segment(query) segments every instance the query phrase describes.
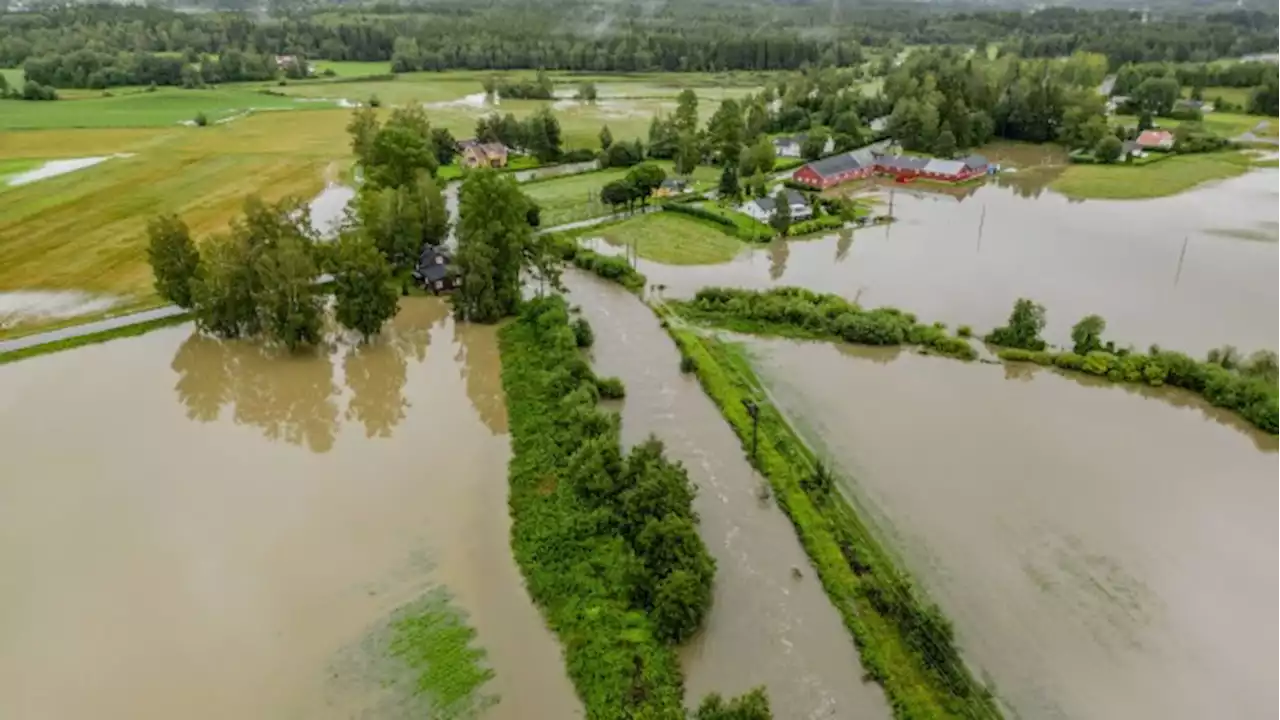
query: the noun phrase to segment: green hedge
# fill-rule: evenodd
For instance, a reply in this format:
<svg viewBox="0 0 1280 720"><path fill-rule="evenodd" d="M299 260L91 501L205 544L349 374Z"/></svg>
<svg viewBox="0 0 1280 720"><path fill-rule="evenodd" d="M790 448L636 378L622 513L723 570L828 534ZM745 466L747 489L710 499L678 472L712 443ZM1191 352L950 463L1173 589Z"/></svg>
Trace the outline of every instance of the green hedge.
<svg viewBox="0 0 1280 720"><path fill-rule="evenodd" d="M509 466L512 548L531 595L562 642L567 668L590 719L641 718L684 719L682 677L674 646L696 632L710 606L714 563L698 535L692 506L693 488L683 467L664 458L662 444L652 438L623 456L617 415L597 409L601 383L581 357L565 300L555 295L526 303L519 318L500 330L503 387L509 412L513 454Z"/></svg>
<svg viewBox="0 0 1280 720"><path fill-rule="evenodd" d="M691 301L671 301L669 305L684 317L742 332L828 340L843 340L851 343L882 346L909 344L920 345L935 353L966 360L976 359L977 353L967 340L949 335L941 326L919 324L914 315L892 308L864 309L836 295L818 293L801 288L781 288L765 291L756 291L714 287L701 289Z"/></svg>
<svg viewBox="0 0 1280 720"><path fill-rule="evenodd" d="M663 210L680 213L709 221L722 227L730 234L748 242L761 242L771 240L774 233L770 227L746 215L731 210L715 211L697 205L669 202L662 205Z"/></svg>
<svg viewBox="0 0 1280 720"><path fill-rule="evenodd" d="M562 259L573 264L581 269L592 272L605 279L619 283L633 292L639 293L643 291L647 282L647 277L634 269L625 258L600 254L580 246L573 236L556 234L552 236L551 241Z"/></svg>
<svg viewBox="0 0 1280 720"><path fill-rule="evenodd" d="M820 232L840 228L844 226L844 221L839 216L833 215L825 215L810 220L798 222L793 224L788 227L787 232L787 236L797 236Z"/></svg>
<svg viewBox="0 0 1280 720"><path fill-rule="evenodd" d="M1004 347L997 352L1002 360L1029 362L1102 377L1117 382L1144 384L1157 387L1167 385L1182 388L1201 395L1212 405L1232 410L1260 429L1275 435L1280 429L1278 393L1276 381L1227 369L1216 363L1200 361L1178 352L1159 351L1149 354L1135 353L1117 354L1095 351L1082 355L1069 351L1034 351Z"/></svg>
<svg viewBox="0 0 1280 720"><path fill-rule="evenodd" d="M758 444L754 464L769 481L779 505L793 525L827 593L856 642L865 672L883 686L895 717L904 720L947 718L997 718L1001 716L989 691L973 678L955 650L952 627L937 608L917 592L840 493L831 491L830 477L768 399L746 360L735 349L668 319L666 327L679 346L684 359L740 438L746 451L752 441L752 422L743 404L750 398L759 405Z"/></svg>

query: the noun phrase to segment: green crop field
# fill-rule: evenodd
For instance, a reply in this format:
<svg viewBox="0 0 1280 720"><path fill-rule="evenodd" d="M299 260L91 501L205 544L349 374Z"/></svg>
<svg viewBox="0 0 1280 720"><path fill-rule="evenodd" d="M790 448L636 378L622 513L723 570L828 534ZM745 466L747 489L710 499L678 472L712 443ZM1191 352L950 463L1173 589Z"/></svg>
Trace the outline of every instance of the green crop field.
<svg viewBox="0 0 1280 720"><path fill-rule="evenodd" d="M391 73L390 62L382 62L340 61L324 60L317 60L311 62L316 73L320 75L331 69L339 77L356 77Z"/></svg>

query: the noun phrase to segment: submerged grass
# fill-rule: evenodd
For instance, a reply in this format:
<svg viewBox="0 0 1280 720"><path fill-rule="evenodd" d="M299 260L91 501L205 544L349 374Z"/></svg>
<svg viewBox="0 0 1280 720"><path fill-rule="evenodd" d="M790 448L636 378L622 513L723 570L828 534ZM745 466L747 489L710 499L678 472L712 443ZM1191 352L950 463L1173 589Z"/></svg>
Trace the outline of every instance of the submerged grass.
<svg viewBox="0 0 1280 720"><path fill-rule="evenodd" d="M159 328L180 324L191 320L190 314L184 314L153 320L137 324L43 344L8 352L0 353L0 365L28 358L84 346L101 343L118 338L138 336Z"/></svg>
<svg viewBox="0 0 1280 720"><path fill-rule="evenodd" d="M469 720L480 717L484 709L498 702L497 696L481 692L482 686L495 675L486 664L486 652L474 645L476 633L466 622L465 616L452 606L449 594L442 588L436 588L419 601L398 611L389 648L392 655L406 664L414 674L416 681L414 693L427 696L431 709L430 717L442 720Z"/></svg>
<svg viewBox="0 0 1280 720"><path fill-rule="evenodd" d="M792 522L827 593L856 641L867 674L883 686L897 719L916 720L943 718L998 718L1001 714L991 693L973 678L954 647L951 624L917 591L841 494L830 490L820 463L769 400L745 357L738 348L698 333L667 313L665 325L682 352L684 367L696 373L703 387L748 449L753 437L752 420L743 404L749 400L759 406L758 447L752 462L770 482L778 503Z"/></svg>

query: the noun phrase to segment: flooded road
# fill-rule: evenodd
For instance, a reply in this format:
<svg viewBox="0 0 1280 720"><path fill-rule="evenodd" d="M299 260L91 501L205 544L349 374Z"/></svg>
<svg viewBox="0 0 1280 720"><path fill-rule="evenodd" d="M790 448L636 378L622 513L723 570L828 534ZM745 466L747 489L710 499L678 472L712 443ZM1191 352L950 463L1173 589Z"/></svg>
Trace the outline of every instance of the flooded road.
<svg viewBox="0 0 1280 720"><path fill-rule="evenodd" d="M468 618L496 676L482 689L502 699L484 718L577 718L582 711L563 668L559 647L525 592L510 552L506 467L508 443L494 329L455 325L439 300L406 299L391 331L367 348L337 344L312 357L276 357L249 343L221 343L179 327L0 367L0 564L6 571L0 603L0 717L138 719L423 717L422 701L381 674L388 658L368 655L369 636L399 608L443 587Z"/></svg>
<svg viewBox="0 0 1280 720"><path fill-rule="evenodd" d="M1280 346L1280 314L1276 302L1279 250L1275 209L1280 197L1280 174L1274 169L1260 170L1172 197L1138 201L1071 201L1044 188L1054 169L1023 168L986 185L932 193L900 186L892 192L892 211L899 223L788 243L784 250L760 247L724 265L672 267L641 260L638 268L651 282L666 285L668 297L687 297L706 285L758 288L791 284L839 294L868 306L894 305L929 321L971 325L979 333L1004 323L1016 298L1027 296L1047 306L1047 340L1069 345L1070 327L1086 314L1097 313L1106 318L1108 338L1144 349L1152 343L1197 354L1228 342L1246 351ZM890 193L880 192L880 211L889 209Z"/></svg>
<svg viewBox="0 0 1280 720"><path fill-rule="evenodd" d="M594 329L593 364L598 374L620 376L628 393L622 405L622 436L628 447L655 433L666 445L668 456L683 463L699 491L694 505L701 518L701 533L717 564L713 604L703 631L682 650L687 700L692 705L710 691L736 695L760 683L766 685L775 716L780 720L807 720L811 718L889 718L890 713L879 685L861 681L863 672L852 639L816 577L788 519L771 501L762 502L756 493L765 481L748 464L738 439L693 376L679 373L679 353L650 310L632 295L614 285L575 271L565 273L572 303L579 305ZM793 567L803 570L801 579L792 576Z"/></svg>
<svg viewBox="0 0 1280 720"><path fill-rule="evenodd" d="M861 508L899 552L906 566L954 621L964 655L992 677L999 695L1025 719L1185 720L1276 717L1277 525L1276 441L1177 389L1130 391L1120 386L1078 380L1039 368L970 364L903 352L755 339L748 342L766 385L800 430L838 465Z"/></svg>

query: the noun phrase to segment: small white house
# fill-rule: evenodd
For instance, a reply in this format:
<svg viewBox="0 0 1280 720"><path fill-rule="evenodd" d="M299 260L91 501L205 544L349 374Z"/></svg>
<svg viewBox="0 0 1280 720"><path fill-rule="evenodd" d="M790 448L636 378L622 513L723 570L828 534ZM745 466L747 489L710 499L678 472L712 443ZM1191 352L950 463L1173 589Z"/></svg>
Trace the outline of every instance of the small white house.
<svg viewBox="0 0 1280 720"><path fill-rule="evenodd" d="M780 158L800 158L802 154L802 147L807 138L807 134L799 134L795 136L780 136L772 140L776 156ZM822 155L828 155L834 152L834 139L828 136L822 150Z"/></svg>
<svg viewBox="0 0 1280 720"><path fill-rule="evenodd" d="M757 220L768 223L775 213L775 194L750 201L741 206L738 210ZM794 190L787 190L787 195L791 221L798 222L812 218L813 212L803 195Z"/></svg>

